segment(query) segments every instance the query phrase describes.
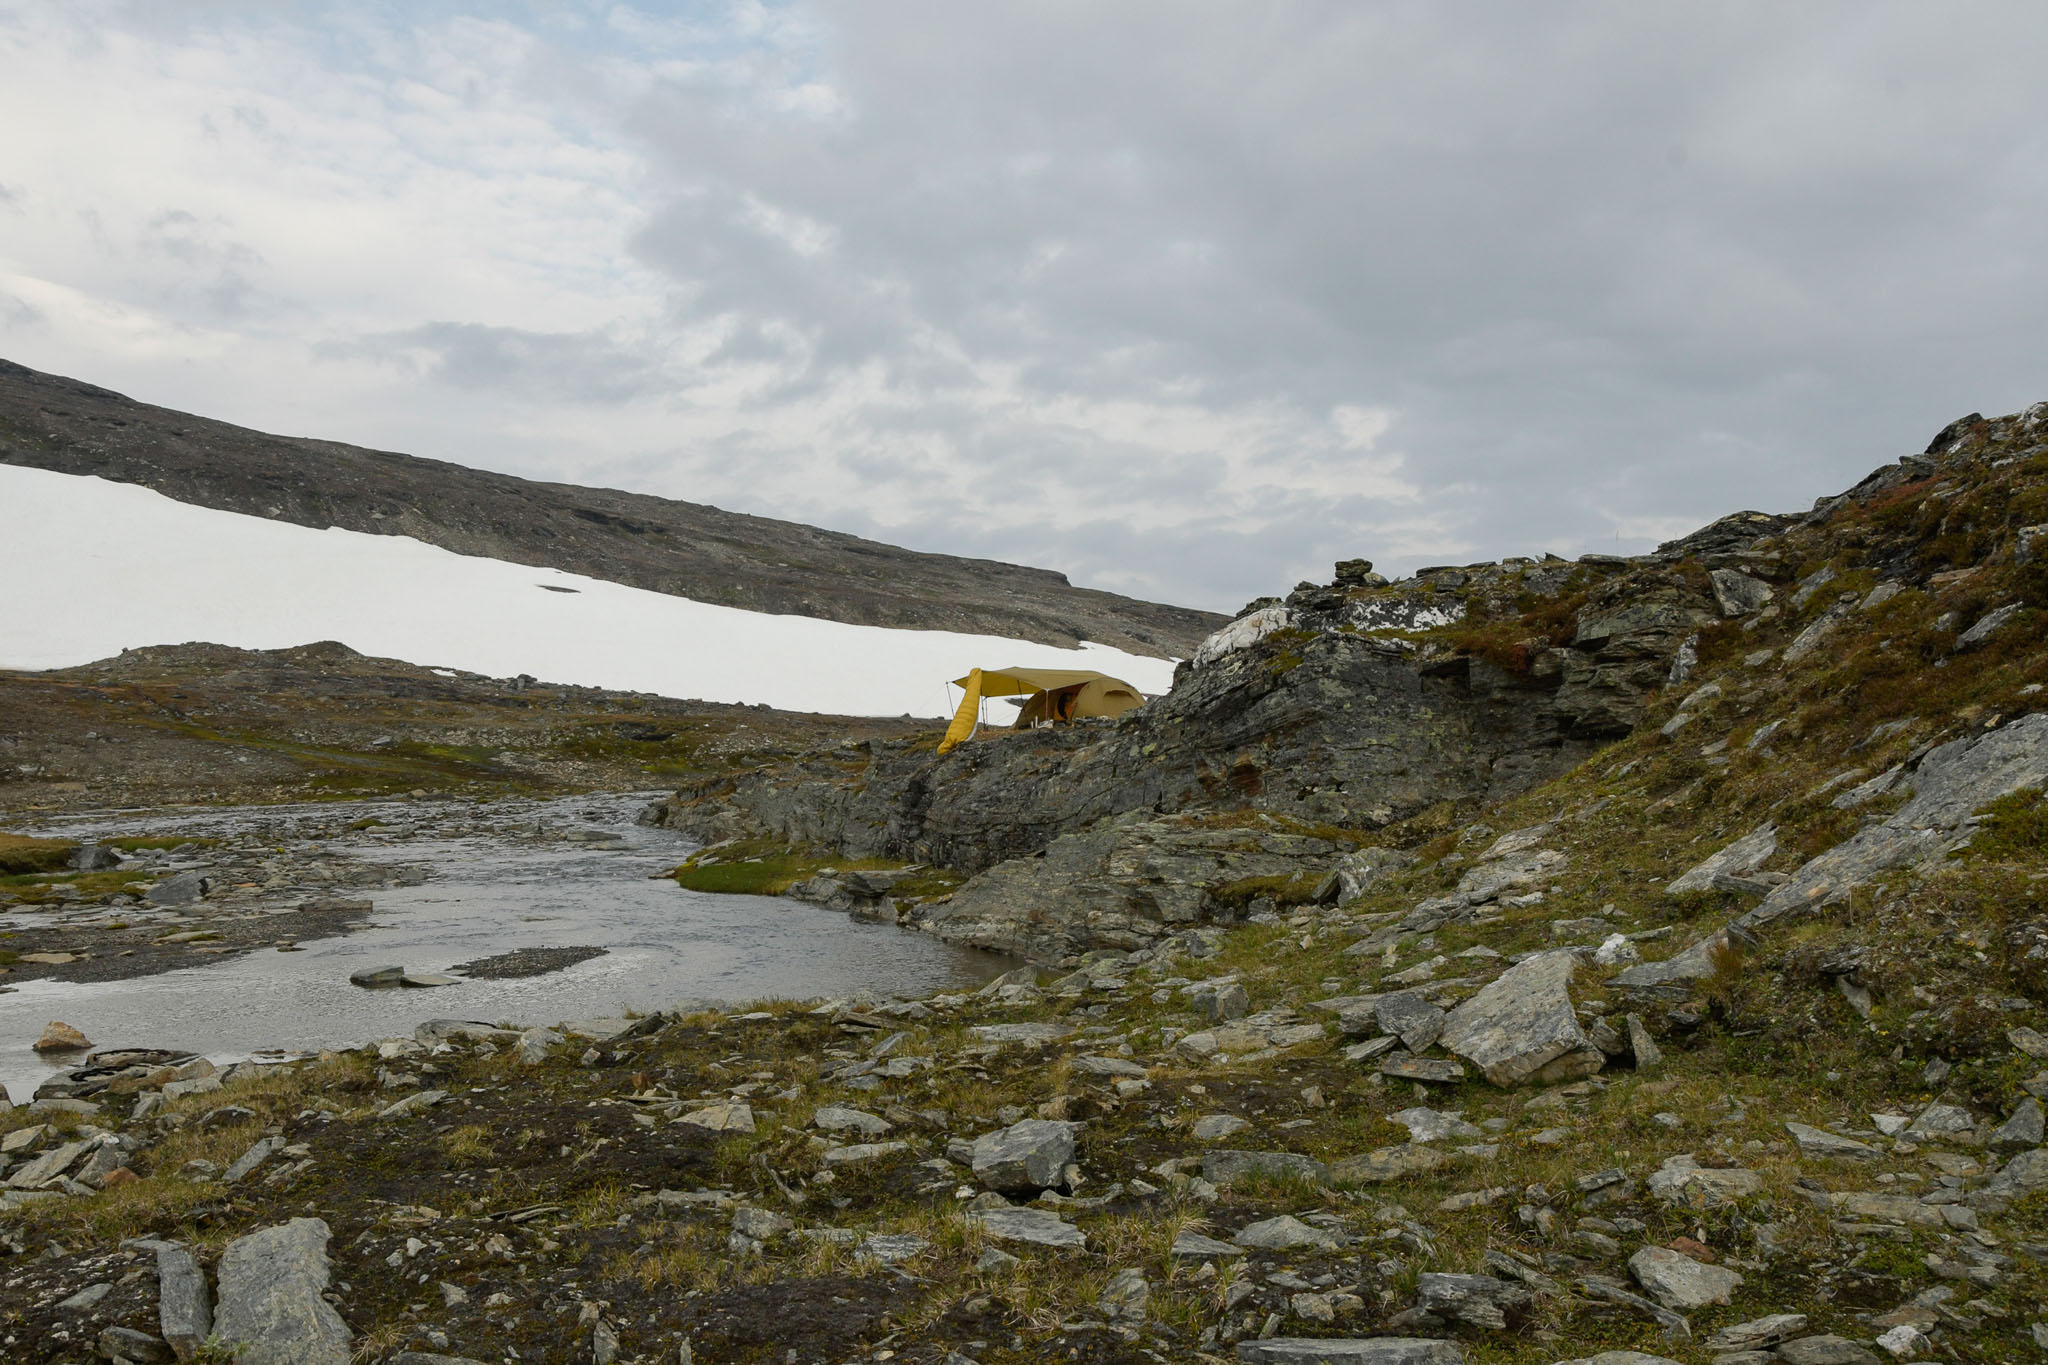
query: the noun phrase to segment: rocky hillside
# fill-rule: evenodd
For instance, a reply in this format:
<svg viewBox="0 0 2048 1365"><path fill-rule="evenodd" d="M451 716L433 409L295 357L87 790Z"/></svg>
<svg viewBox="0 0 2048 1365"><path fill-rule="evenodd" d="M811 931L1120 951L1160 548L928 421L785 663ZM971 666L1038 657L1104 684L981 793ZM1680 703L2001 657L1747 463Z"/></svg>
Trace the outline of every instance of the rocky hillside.
<svg viewBox="0 0 2048 1365"><path fill-rule="evenodd" d="M1958 422L1929 448L1799 518L1743 514L1640 561L1469 566L1383 584L1360 564L1236 624L1197 657L1172 696L1110 727L978 742L936 761L919 742L874 740L820 750L775 771L693 784L651 817L753 836L704 850L683 873L776 885L800 861L810 898L975 941L1009 941L1059 965L920 1000L783 1002L550 1029L450 1022L293 1066L215 1068L170 1048L86 1054L0 1123L0 1344L26 1362L225 1358L310 1361L998 1365L1225 1361L1275 1365L1796 1365L2038 1360L2048 1348L2048 809L2048 563L2048 404L2011 418ZM776 828L921 858L942 848L965 884L838 848L777 849ZM1003 770L1017 819L994 810Z"/></svg>
<svg viewBox="0 0 2048 1365"><path fill-rule="evenodd" d="M985 634L1069 646L1085 639L1160 658L1185 656L1221 617L1074 587L1060 573L991 561L918 553L844 534L645 495L530 481L432 460L317 440L276 436L141 403L104 389L0 360L0 462L143 485L183 502L313 527L407 536L463 554L554 568L714 604L860 624Z"/></svg>
<svg viewBox="0 0 2048 1365"><path fill-rule="evenodd" d="M687 778L788 759L794 753L853 737L898 738L915 728L909 722L799 714L485 676L364 656L334 641L281 650L243 650L208 644L148 647L73 669L32 672L0 670L0 817L166 804L269 803L395 795L492 797L590 790L656 790Z"/></svg>
<svg viewBox="0 0 2048 1365"><path fill-rule="evenodd" d="M1741 512L1642 558L1591 557L1436 568L1390 584L1361 561L1340 565L1337 581L1255 605L1183 664L1173 693L1112 723L992 738L937 757L926 739L876 743L695 783L666 804L660 818L708 839L766 837L863 856L928 862L979 875L948 901L898 909L902 917L961 940L1062 961L1093 948L1136 948L1182 924L1236 919L1260 894L1279 904L1357 887L1335 860L1389 867L1503 800L1589 782L1588 760L1621 744L1643 773L1685 770L1711 791L1760 763L1782 776L1792 753L1811 755L1814 782L1849 779L1826 765L1851 755L1899 803L1939 743L1971 737L1956 707L1978 705L2011 736L1982 736L1972 753L2019 741L2030 696L2000 689L2032 684L2048 542L2042 409L1994 423L1973 417L1942 432L1928 452L1888 466L1801 517ZM1940 808L1949 825L2027 781L2029 759L2008 776L1965 784ZM1801 837L1814 853L1852 831L1847 807L1828 806L1825 832ZM1693 739L1739 723L1741 749L1694 751ZM1898 855L1856 846L1840 855L1865 876ZM1775 828L1789 793L1742 807Z"/></svg>

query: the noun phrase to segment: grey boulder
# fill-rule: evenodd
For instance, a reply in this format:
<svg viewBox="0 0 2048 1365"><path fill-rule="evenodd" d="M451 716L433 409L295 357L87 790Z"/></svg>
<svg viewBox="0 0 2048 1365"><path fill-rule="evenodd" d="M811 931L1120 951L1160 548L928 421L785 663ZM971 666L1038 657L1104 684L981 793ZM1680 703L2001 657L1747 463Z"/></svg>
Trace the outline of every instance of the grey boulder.
<svg viewBox="0 0 2048 1365"><path fill-rule="evenodd" d="M1567 989L1579 960L1567 950L1537 954L1512 967L1449 1014L1440 1040L1445 1048L1478 1066L1490 1082L1503 1087L1578 1079L1599 1071L1605 1056L1578 1024Z"/></svg>
<svg viewBox="0 0 2048 1365"><path fill-rule="evenodd" d="M1425 1272L1418 1279L1418 1306L1439 1317L1483 1330L1505 1331L1524 1314L1533 1301L1533 1292L1522 1284L1486 1275L1456 1274Z"/></svg>
<svg viewBox="0 0 2048 1365"><path fill-rule="evenodd" d="M1375 1005L1377 1023L1383 1032L1397 1036L1411 1052L1420 1053L1436 1043L1444 1030L1446 1013L1415 991L1400 991L1380 996Z"/></svg>
<svg viewBox="0 0 2048 1365"><path fill-rule="evenodd" d="M320 1219L300 1218L235 1239L223 1254L218 1271L219 1305L214 1324L216 1335L230 1347L239 1347L238 1365L351 1365L350 1334L345 1322L323 1296L331 1278L327 1247L331 1235L328 1225Z"/></svg>
<svg viewBox="0 0 2048 1365"><path fill-rule="evenodd" d="M1030 1119L978 1138L973 1142L971 1164L974 1175L987 1188L1002 1192L1036 1192L1062 1183L1064 1168L1074 1158L1074 1125L1066 1122Z"/></svg>

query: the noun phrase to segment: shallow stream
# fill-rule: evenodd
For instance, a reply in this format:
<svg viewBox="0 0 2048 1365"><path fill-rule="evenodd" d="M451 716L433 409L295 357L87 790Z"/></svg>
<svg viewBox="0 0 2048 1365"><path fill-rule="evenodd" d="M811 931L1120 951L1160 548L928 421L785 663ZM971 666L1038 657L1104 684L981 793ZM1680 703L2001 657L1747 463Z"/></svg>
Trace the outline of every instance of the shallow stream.
<svg viewBox="0 0 2048 1365"><path fill-rule="evenodd" d="M0 1079L19 1102L54 1068L29 1047L49 1020L62 1019L100 1045L184 1048L224 1062L269 1049L311 1050L406 1034L426 1019L455 1018L529 1025L751 999L915 996L975 985L1016 964L1002 957L949 945L916 931L864 923L793 901L689 892L652 875L673 866L694 846L676 833L633 823L648 794L484 804L403 802L220 810L80 820L51 827L55 834L108 837L127 833L260 836L276 847L370 817L390 822L350 838L347 853L362 860L427 865L434 873L424 884L374 890L371 926L281 952L272 948L148 976L101 982L24 981L0 998ZM467 979L438 988L366 990L348 983L351 972L388 964L428 973L520 948L600 946L606 954L545 975L509 980ZM615 834L619 846L605 848L532 835L567 828Z"/></svg>

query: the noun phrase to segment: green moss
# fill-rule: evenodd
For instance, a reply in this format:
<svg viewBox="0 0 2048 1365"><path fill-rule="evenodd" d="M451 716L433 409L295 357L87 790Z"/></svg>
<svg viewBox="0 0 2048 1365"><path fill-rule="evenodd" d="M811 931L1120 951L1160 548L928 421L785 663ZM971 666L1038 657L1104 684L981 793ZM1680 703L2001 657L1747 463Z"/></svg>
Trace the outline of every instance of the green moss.
<svg viewBox="0 0 2048 1365"><path fill-rule="evenodd" d="M1303 872L1285 876L1278 875L1242 878L1210 888L1211 899L1240 911L1254 900L1263 897L1272 899L1279 906L1286 907L1310 903L1323 876L1319 872Z"/></svg>
<svg viewBox="0 0 2048 1365"><path fill-rule="evenodd" d="M846 859L821 849L789 845L773 840L748 840L717 845L694 854L673 872L674 879L685 889L722 894L782 895L795 885L827 870L893 870L905 865L885 859ZM904 881L902 895L916 896L949 892L960 883L956 875L940 869L925 869ZM911 890L912 884L921 882L932 890Z"/></svg>
<svg viewBox="0 0 2048 1365"><path fill-rule="evenodd" d="M2038 789L2027 789L2000 799L1982 811L1982 822L1971 843L1952 856L1965 859L2016 862L2036 862L2048 860L2048 807Z"/></svg>
<svg viewBox="0 0 2048 1365"><path fill-rule="evenodd" d="M192 846L207 848L219 846L223 841L213 837L179 836L122 836L100 840L104 845L130 852L149 850L163 851L181 847Z"/></svg>
<svg viewBox="0 0 2048 1365"><path fill-rule="evenodd" d="M75 841L0 833L0 874L31 874L54 871L65 867L79 846Z"/></svg>

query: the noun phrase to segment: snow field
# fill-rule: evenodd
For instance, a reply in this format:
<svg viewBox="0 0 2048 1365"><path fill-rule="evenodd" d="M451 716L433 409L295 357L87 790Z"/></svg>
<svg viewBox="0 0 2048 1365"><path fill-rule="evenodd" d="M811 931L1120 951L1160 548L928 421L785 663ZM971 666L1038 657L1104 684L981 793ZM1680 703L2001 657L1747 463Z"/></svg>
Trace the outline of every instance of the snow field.
<svg viewBox="0 0 2048 1365"><path fill-rule="evenodd" d="M544 681L832 714L950 716L958 694L944 684L974 667L1032 666L1097 669L1155 694L1169 689L1173 663L1090 644L1072 650L991 636L869 627L717 606L554 570L458 554L408 538L306 527L185 504L140 486L0 464L0 668L69 668L140 646L202 641L260 650L335 639L365 654L501 677L529 674Z"/></svg>

